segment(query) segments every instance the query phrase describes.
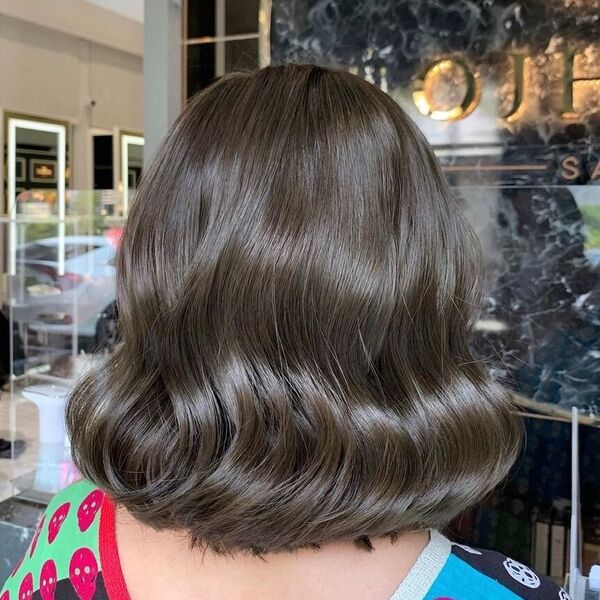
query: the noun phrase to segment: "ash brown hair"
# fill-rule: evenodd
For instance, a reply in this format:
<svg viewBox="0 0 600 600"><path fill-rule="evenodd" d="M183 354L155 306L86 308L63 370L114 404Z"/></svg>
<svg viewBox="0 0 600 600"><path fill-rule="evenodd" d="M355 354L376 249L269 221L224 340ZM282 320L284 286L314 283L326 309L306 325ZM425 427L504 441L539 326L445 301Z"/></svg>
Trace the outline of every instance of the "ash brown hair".
<svg viewBox="0 0 600 600"><path fill-rule="evenodd" d="M359 540L427 527L440 528L489 491L509 472L519 446L520 430L506 395L469 352L469 332L481 298L480 245L452 198L434 154L416 127L392 99L365 81L346 73L314 66L286 65L225 77L191 100L173 127L137 192L118 255L118 304L123 342L106 365L81 380L70 398L67 413L75 460L81 472L148 526L187 532L193 542L223 551L276 552L343 538Z"/></svg>

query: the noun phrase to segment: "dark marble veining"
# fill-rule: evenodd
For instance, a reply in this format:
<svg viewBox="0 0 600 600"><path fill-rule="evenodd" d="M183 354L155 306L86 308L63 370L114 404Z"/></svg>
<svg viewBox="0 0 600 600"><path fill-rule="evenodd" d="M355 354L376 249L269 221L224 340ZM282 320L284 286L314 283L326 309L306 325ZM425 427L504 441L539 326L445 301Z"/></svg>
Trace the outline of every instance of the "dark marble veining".
<svg viewBox="0 0 600 600"><path fill-rule="evenodd" d="M581 212L571 192L565 188L515 188L504 189L484 188L462 188L459 193L465 201L467 212L483 240L488 266L488 295L486 311L476 336L476 345L480 356L485 357L496 373L508 386L537 401L559 405L565 408L574 406L600 417L600 272L584 249L584 235Z"/></svg>
<svg viewBox="0 0 600 600"><path fill-rule="evenodd" d="M595 0L530 0L519 2L504 0L273 0L271 20L271 62L300 61L316 62L376 71L383 66L387 67L389 84L394 86L406 83L428 58L457 53L479 64L496 65L504 61L508 50L526 47L533 53L547 52L553 39L553 51L563 44L580 45L597 40L600 4Z"/></svg>
<svg viewBox="0 0 600 600"><path fill-rule="evenodd" d="M600 418L600 247L600 177L600 85L573 92L576 114L565 116L569 75L566 65L569 52L574 52L572 78L600 78L600 0L532 0L517 2L506 0L273 0L271 23L271 62L314 62L350 69L390 93L418 124L437 151L449 179L483 241L488 264L488 303L476 340L477 349L504 382L529 398L567 408L573 405ZM459 58L481 77L481 100L471 114L454 122L438 122L418 112L412 96L414 78L435 60L445 57ZM509 112L515 98L514 55L528 56L522 87L522 112L512 121L501 118Z"/></svg>

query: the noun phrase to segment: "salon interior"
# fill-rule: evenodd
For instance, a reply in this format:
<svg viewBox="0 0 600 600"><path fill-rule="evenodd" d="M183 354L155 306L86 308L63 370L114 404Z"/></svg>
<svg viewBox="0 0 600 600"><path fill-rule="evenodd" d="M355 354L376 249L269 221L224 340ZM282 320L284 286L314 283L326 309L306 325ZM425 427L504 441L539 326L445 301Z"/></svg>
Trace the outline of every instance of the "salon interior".
<svg viewBox="0 0 600 600"><path fill-rule="evenodd" d="M513 395L517 411L524 417L527 442L506 483L475 507L468 508L445 532L456 542L497 549L563 585L567 577L586 576L600 558L600 4L583 0L0 0L0 139L2 146L0 215L1 387L0 408L0 588L31 540L37 521L52 495L77 479L63 417L68 392L81 374L106 358L118 344L114 257L132 198L160 141L186 100L226 73L290 61L333 65L351 72L381 88L405 109L433 146L456 197L482 240L486 267L486 303L476 327L474 350Z"/></svg>

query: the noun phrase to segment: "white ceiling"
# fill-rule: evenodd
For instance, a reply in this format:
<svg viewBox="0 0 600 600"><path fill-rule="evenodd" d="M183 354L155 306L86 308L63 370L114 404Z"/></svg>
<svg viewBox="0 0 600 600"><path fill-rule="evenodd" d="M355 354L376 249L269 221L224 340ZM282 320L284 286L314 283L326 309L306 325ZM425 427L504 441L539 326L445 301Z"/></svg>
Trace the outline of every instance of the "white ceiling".
<svg viewBox="0 0 600 600"><path fill-rule="evenodd" d="M139 22L143 22L144 6L144 0L83 0L89 3L91 3Z"/></svg>

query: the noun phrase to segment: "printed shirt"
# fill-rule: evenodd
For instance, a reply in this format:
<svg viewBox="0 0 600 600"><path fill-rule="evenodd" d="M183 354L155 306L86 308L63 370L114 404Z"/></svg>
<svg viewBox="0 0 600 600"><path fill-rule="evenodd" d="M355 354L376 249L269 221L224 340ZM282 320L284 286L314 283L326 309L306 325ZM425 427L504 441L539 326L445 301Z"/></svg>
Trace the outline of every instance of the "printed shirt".
<svg viewBox="0 0 600 600"><path fill-rule="evenodd" d="M30 546L21 562L17 565L0 593L0 600L130 600L119 562L115 532L115 506L107 496L88 481L79 481L54 497L36 530ZM547 579L539 576L523 564L492 551L473 549L467 546L452 543L438 532L431 530L431 539L402 583L390 600L514 600L518 599L545 600L569 600L567 593Z"/></svg>

